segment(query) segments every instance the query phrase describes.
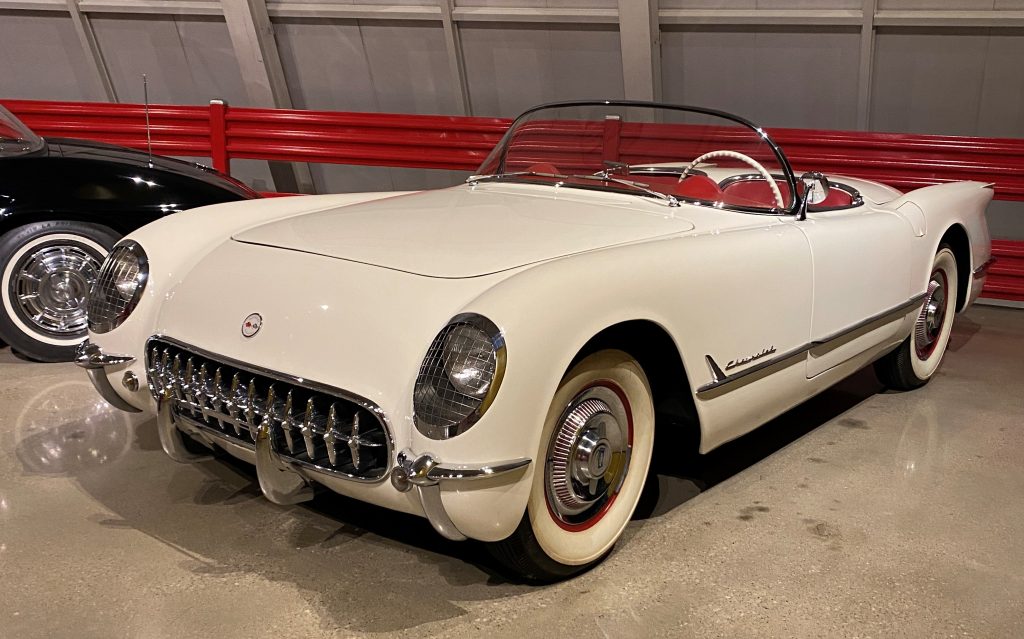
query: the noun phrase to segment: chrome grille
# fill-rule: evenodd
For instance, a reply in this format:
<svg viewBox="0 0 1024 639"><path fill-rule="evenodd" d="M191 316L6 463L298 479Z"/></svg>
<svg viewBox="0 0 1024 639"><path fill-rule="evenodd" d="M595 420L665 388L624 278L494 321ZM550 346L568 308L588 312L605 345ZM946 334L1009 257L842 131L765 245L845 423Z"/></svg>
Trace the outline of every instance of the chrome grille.
<svg viewBox="0 0 1024 639"><path fill-rule="evenodd" d="M169 399L176 419L185 419L214 435L253 448L258 427L268 420L274 448L286 460L359 480L377 480L386 475L391 457L391 439L379 408L367 400L310 382L267 371L205 353L163 338L152 338L147 345L147 372L153 397Z"/></svg>

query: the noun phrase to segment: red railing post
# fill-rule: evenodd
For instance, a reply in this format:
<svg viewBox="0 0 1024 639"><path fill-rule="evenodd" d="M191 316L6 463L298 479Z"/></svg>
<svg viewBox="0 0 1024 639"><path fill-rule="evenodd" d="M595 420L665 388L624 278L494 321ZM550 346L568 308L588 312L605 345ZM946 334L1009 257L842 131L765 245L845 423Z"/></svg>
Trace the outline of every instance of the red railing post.
<svg viewBox="0 0 1024 639"><path fill-rule="evenodd" d="M227 148L226 118L227 104L224 100L211 100L209 108L210 140L212 166L218 171L226 175L230 175L230 160Z"/></svg>

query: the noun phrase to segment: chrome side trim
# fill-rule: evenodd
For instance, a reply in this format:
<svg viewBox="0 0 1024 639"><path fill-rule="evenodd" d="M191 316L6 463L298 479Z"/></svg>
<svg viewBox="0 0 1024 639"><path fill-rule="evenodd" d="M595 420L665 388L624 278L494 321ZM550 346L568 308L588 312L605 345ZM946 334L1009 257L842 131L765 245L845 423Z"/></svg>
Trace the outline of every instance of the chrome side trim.
<svg viewBox="0 0 1024 639"><path fill-rule="evenodd" d="M991 258L973 270L973 279L979 279L986 276L987 272L991 267L996 260L996 258Z"/></svg>
<svg viewBox="0 0 1024 639"><path fill-rule="evenodd" d="M716 371L717 365L709 354L705 356L708 363L712 370L712 382L700 386L697 390L697 398L704 398L710 393L728 386L732 386L751 375L805 354L810 350L824 346L841 339L852 333L872 324L897 315L909 312L921 304L928 293L922 293L915 296L904 303L876 314L855 324L786 352L780 355L728 376L722 376L720 369ZM721 392L727 392L732 389L726 389Z"/></svg>

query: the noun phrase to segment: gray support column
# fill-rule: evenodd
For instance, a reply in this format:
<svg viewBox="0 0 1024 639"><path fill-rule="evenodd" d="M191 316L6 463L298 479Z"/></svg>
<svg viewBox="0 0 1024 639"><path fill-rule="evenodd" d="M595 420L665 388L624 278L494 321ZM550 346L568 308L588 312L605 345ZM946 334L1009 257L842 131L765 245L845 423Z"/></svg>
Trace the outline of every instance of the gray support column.
<svg viewBox="0 0 1024 639"><path fill-rule="evenodd" d="M445 39L453 85L456 92L456 101L462 115L472 115L472 107L466 78L464 57L458 27L453 17L453 0L439 0Z"/></svg>
<svg viewBox="0 0 1024 639"><path fill-rule="evenodd" d="M662 92L661 81L661 63L660 30L658 11L658 0L618 0L619 14L619 23L625 99L648 100L660 100Z"/></svg>
<svg viewBox="0 0 1024 639"><path fill-rule="evenodd" d="M231 40L249 98L255 106L281 108L293 108L265 0L220 0ZM270 162L270 169L277 190L287 192L314 193L314 186L308 165L304 163Z"/></svg>
<svg viewBox="0 0 1024 639"><path fill-rule="evenodd" d="M858 80L857 123L858 130L867 130L870 126L871 92L873 65L873 57L875 45L875 29L874 22L877 0L863 0L862 9L863 13L861 30L859 72Z"/></svg>
<svg viewBox="0 0 1024 639"><path fill-rule="evenodd" d="M78 4L78 0L67 0L67 5L74 27L82 46L84 52L101 86L108 101L117 102L118 98L93 30L88 18L81 10Z"/></svg>

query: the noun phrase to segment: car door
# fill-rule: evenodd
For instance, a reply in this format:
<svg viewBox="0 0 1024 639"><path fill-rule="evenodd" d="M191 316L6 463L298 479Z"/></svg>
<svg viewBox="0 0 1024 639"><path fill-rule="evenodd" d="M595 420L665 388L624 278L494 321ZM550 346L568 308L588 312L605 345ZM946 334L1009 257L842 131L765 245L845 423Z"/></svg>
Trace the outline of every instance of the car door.
<svg viewBox="0 0 1024 639"><path fill-rule="evenodd" d="M907 221L895 213L863 205L854 209L808 213L807 219L795 222L806 236L811 250L813 298L811 324L811 341L814 345L807 361L807 377L811 378L892 337L899 329L903 315L891 312L905 305L914 293L910 288L910 247L913 231Z"/></svg>

